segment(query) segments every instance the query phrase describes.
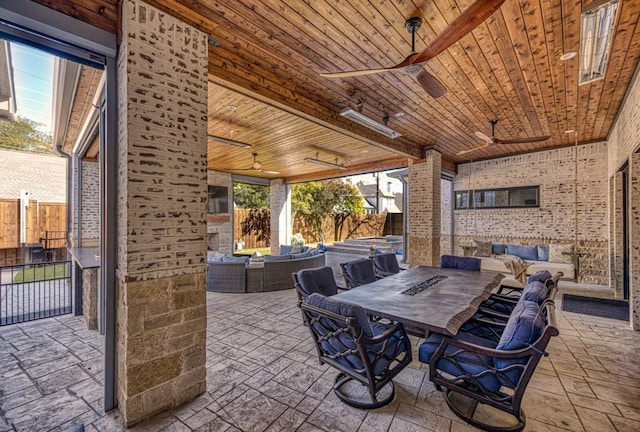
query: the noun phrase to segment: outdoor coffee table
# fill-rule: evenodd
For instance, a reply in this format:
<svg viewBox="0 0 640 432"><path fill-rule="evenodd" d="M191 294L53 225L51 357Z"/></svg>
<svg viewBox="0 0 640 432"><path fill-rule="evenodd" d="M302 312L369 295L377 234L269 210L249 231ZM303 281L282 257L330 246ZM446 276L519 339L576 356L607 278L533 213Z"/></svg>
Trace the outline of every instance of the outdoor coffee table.
<svg viewBox="0 0 640 432"><path fill-rule="evenodd" d="M450 335L455 335L462 324L473 316L481 302L489 297L492 290L498 286L504 275L497 273L491 273L421 266L419 266L336 295L335 298L361 305L369 314L400 322L409 327Z"/></svg>

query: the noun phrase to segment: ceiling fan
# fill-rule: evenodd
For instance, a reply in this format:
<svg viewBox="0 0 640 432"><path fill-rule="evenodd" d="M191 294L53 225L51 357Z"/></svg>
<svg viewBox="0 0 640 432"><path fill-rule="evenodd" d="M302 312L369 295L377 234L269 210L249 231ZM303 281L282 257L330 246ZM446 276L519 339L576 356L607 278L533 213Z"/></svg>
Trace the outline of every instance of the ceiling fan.
<svg viewBox="0 0 640 432"><path fill-rule="evenodd" d="M281 173L278 171L267 170L262 168L262 163L256 159L258 155L256 152L252 153L253 159L252 167L244 169L239 169L239 171L253 171L262 173L268 175L276 175Z"/></svg>
<svg viewBox="0 0 640 432"><path fill-rule="evenodd" d="M491 137L488 136L481 132L477 131L476 130L475 135L486 143L482 145L468 150L464 150L457 153L457 155L461 155L481 149L489 147L490 145L499 144L511 144L530 143L535 142L544 141L550 138L550 136L542 136L525 138L507 139L500 139L495 136L495 127L499 120L490 120L489 122L491 126Z"/></svg>
<svg viewBox="0 0 640 432"><path fill-rule="evenodd" d="M412 37L412 53L399 64L387 68L359 70L335 73L321 73L320 75L327 78L339 78L372 74L401 70L410 75L414 75L416 80L429 95L435 98L441 97L446 93L446 89L438 79L423 68L422 64L434 58L439 54L447 49L483 22L502 6L505 0L477 0L471 5L446 28L424 49L420 52L415 52L415 36L422 23L422 19L418 17L411 17L405 23L405 27Z"/></svg>

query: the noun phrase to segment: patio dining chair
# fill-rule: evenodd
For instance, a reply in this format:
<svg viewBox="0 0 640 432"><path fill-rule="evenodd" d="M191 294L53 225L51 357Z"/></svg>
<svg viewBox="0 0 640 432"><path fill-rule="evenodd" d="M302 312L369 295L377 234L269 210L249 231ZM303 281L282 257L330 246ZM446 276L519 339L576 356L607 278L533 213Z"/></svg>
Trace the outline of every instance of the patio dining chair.
<svg viewBox="0 0 640 432"><path fill-rule="evenodd" d="M445 387L445 399L448 405L456 415L474 426L486 431L520 431L525 428L526 418L521 406L526 388L541 358L549 355L545 350L551 337L559 334L555 319L553 302L547 302L542 309L536 302L524 301L518 304L509 319L502 335L497 343L470 334L460 333L452 337L433 334L419 347L419 361L429 364L429 377L439 391ZM508 413L507 417L502 414L496 415L493 408Z"/></svg>
<svg viewBox="0 0 640 432"><path fill-rule="evenodd" d="M327 296L332 296L338 293L339 286L337 284L334 277L332 268L328 266L315 268L305 269L292 273L294 284L299 300L302 301L311 294L318 293Z"/></svg>
<svg viewBox="0 0 640 432"><path fill-rule="evenodd" d="M455 269L476 271L480 271L481 262L480 259L472 257L463 257L451 255L442 255L440 259L440 268L450 268Z"/></svg>
<svg viewBox="0 0 640 432"><path fill-rule="evenodd" d="M349 289L374 282L378 279L375 271L373 262L370 259L362 258L349 262L340 264L346 284Z"/></svg>
<svg viewBox="0 0 640 432"><path fill-rule="evenodd" d="M383 253L375 255L370 258L373 263L376 274L380 277L386 277L398 273L402 270L399 266L395 253Z"/></svg>
<svg viewBox="0 0 640 432"><path fill-rule="evenodd" d="M333 389L337 397L348 405L362 409L375 409L389 404L395 396L395 390L392 379L412 361L412 353L411 344L402 324L386 325L368 322L366 311L359 305L314 293L309 296L300 304L305 322L311 333L317 352L320 364L326 364L340 371L335 379Z"/></svg>

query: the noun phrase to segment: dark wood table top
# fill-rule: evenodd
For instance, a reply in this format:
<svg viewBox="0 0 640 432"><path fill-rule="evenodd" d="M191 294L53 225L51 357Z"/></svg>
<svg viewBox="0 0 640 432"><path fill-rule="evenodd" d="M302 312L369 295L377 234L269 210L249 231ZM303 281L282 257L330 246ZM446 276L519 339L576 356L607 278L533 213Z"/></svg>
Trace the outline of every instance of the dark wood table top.
<svg viewBox="0 0 640 432"><path fill-rule="evenodd" d="M480 303L488 298L492 290L498 286L504 275L497 273L487 273L454 269L445 269L433 267L418 266L399 273L336 295L335 298L361 305L371 315L376 315L414 327L448 335L455 335L462 324L476 312Z"/></svg>

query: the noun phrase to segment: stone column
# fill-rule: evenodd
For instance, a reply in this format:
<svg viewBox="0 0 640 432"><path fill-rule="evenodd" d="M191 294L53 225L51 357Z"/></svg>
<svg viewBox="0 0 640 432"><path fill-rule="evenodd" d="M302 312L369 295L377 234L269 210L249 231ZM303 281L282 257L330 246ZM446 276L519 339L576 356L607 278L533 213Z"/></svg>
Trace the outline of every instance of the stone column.
<svg viewBox="0 0 640 432"><path fill-rule="evenodd" d="M408 185L408 211L409 215L407 232L408 236L408 262L410 266L421 265L438 266L440 257L441 215L441 154L434 150L427 150L425 159L409 166Z"/></svg>
<svg viewBox="0 0 640 432"><path fill-rule="evenodd" d="M629 237L630 253L630 287L629 291L630 317L630 325L635 331L640 331L640 153L632 153L630 160L630 186L629 190L631 207L629 225L630 239Z"/></svg>
<svg viewBox="0 0 640 432"><path fill-rule="evenodd" d="M180 405L205 391L206 290L207 116L207 35L138 0L125 0L122 5L122 42L119 48L118 73L119 127L118 133L117 306L117 402L126 425L131 425L157 413Z"/></svg>
<svg viewBox="0 0 640 432"><path fill-rule="evenodd" d="M291 206L290 187L281 179L275 179L270 181L270 212L271 218L270 222L271 232L270 241L271 255L279 255L279 248L281 244L289 244L291 236L292 224Z"/></svg>

